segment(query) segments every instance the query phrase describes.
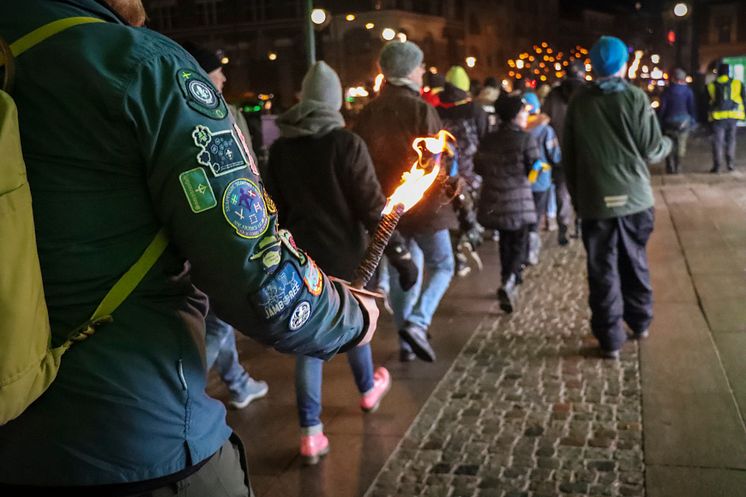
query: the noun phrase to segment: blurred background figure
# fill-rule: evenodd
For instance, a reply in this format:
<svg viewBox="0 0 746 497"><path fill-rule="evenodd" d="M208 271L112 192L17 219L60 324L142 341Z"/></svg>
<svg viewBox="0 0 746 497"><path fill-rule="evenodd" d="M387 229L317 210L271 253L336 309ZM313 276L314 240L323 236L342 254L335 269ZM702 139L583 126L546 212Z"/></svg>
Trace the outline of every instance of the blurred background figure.
<svg viewBox="0 0 746 497"><path fill-rule="evenodd" d="M717 70L717 78L707 85L709 100L708 111L713 133L713 166L710 173L717 173L721 170L723 156L725 156L727 171L734 171L736 144L736 131L738 121L746 120L746 114L744 110L744 104L746 100L746 90L742 81L734 79L729 76L730 68L728 64L720 63Z"/></svg>
<svg viewBox="0 0 746 497"><path fill-rule="evenodd" d="M680 170L681 160L685 157L687 141L690 131L696 120L696 115L694 105L694 94L686 83L686 73L682 68L677 68L673 71L671 81L660 97L660 105L658 109L658 115L663 133L671 138L673 142L673 149L666 159L666 172L670 174L678 174Z"/></svg>

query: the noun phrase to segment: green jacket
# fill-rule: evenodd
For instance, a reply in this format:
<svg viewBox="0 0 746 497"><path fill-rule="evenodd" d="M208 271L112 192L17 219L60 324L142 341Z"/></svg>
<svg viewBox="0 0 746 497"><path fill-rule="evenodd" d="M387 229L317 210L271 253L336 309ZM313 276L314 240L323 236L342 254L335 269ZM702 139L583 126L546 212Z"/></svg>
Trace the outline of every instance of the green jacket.
<svg viewBox="0 0 746 497"><path fill-rule="evenodd" d="M650 208L654 204L648 164L662 160L671 150L671 140L662 136L657 119L645 93L620 78L611 78L582 88L573 96L568 108L562 145L563 163L566 172L568 188L576 211L581 219L603 219L628 215Z"/></svg>
<svg viewBox="0 0 746 497"><path fill-rule="evenodd" d="M223 405L205 395L204 318L207 310L206 291L217 314L250 337L284 352L327 358L356 344L363 335L365 315L350 292L323 276L286 233L278 232L276 211L222 99L192 57L177 44L151 30L124 25L103 3L92 0L7 0L0 3L0 36L11 42L49 21L74 16L94 16L107 22L74 26L19 56L14 96L18 107L21 136L34 203L37 240L54 341L58 343L89 317L104 295L139 256L162 225L172 241L163 256L108 323L64 355L58 376L47 392L16 420L0 427L0 483L40 485L95 485L147 480L175 473L214 454L229 436Z"/></svg>

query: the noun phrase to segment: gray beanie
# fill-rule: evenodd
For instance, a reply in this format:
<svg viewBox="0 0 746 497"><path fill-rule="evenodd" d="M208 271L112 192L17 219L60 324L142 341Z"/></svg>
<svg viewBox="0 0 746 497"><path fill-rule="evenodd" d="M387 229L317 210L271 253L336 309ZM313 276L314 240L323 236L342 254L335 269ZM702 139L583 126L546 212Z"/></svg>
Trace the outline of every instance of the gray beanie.
<svg viewBox="0 0 746 497"><path fill-rule="evenodd" d="M383 74L386 79L395 78L405 78L411 74L413 70L422 64L424 56L422 50L414 43L408 41L402 42L396 40L385 45L381 51L379 58L379 64Z"/></svg>
<svg viewBox="0 0 746 497"><path fill-rule="evenodd" d="M310 67L303 79L300 97L301 101L313 100L317 102L321 102L335 110L341 109L342 105L342 88L340 80L336 72L327 64L323 61L319 61Z"/></svg>

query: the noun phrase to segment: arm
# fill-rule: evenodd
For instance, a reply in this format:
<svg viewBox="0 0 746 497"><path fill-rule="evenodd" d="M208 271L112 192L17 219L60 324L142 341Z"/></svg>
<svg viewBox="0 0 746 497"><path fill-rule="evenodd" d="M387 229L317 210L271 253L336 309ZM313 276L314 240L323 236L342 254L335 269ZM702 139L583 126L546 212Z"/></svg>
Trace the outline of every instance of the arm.
<svg viewBox="0 0 746 497"><path fill-rule="evenodd" d="M370 156L364 141L358 135L350 134L351 140L344 142L345 150L337 150L337 159L335 167L346 196L346 201L351 207L356 217L366 228L370 233L374 230L381 216L381 212L385 204L385 199Z"/></svg>
<svg viewBox="0 0 746 497"><path fill-rule="evenodd" d="M636 138L638 149L644 160L649 163L658 162L668 155L672 146L672 142L668 137L664 137L661 132L659 123L646 95L641 90L637 90L634 102L637 107L635 111L638 117L638 125L636 130Z"/></svg>
<svg viewBox="0 0 746 497"><path fill-rule="evenodd" d="M555 167L559 165L562 159L558 138L555 131L551 125L547 127L547 131L544 142L545 154L551 166Z"/></svg>
<svg viewBox="0 0 746 497"><path fill-rule="evenodd" d="M697 119L695 109L694 95L691 89L688 89L687 93L686 104L687 112L691 118L692 124L696 122Z"/></svg>
<svg viewBox="0 0 746 497"><path fill-rule="evenodd" d="M567 189L571 197L572 202L577 211L575 186L576 184L577 171L575 143L574 116L574 110L575 106L572 99L568 107L564 125L563 140L561 145L563 157L562 160L562 166L565 176Z"/></svg>
<svg viewBox="0 0 746 497"><path fill-rule="evenodd" d="M235 125L223 102L203 72L194 68L191 59L175 51L140 63L123 95L123 113L139 143L145 167L144 173L156 215L166 228L172 245L191 263L193 283L209 295L217 314L244 333L283 352L326 358L356 345L375 324L375 309L370 316L349 291L339 284L331 282L302 251L295 247L290 234L278 228L275 208L237 135Z"/></svg>
<svg viewBox="0 0 746 497"><path fill-rule="evenodd" d="M523 153L525 173L527 175L533 170L537 171L541 169L540 152L538 144L536 140L532 135L528 135L524 143L524 149Z"/></svg>

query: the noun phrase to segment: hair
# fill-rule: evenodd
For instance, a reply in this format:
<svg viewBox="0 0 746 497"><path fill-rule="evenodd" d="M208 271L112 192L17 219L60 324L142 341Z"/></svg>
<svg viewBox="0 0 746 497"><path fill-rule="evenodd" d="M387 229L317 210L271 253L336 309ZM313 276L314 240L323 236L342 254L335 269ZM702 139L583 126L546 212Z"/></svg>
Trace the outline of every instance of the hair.
<svg viewBox="0 0 746 497"><path fill-rule="evenodd" d="M686 71L682 68L675 68L673 71L673 79L676 81L681 82L686 80L686 75L687 77Z"/></svg>
<svg viewBox="0 0 746 497"><path fill-rule="evenodd" d="M147 16L143 5L142 0L104 0L110 7L126 21L133 26L139 27L143 26L147 18Z"/></svg>

